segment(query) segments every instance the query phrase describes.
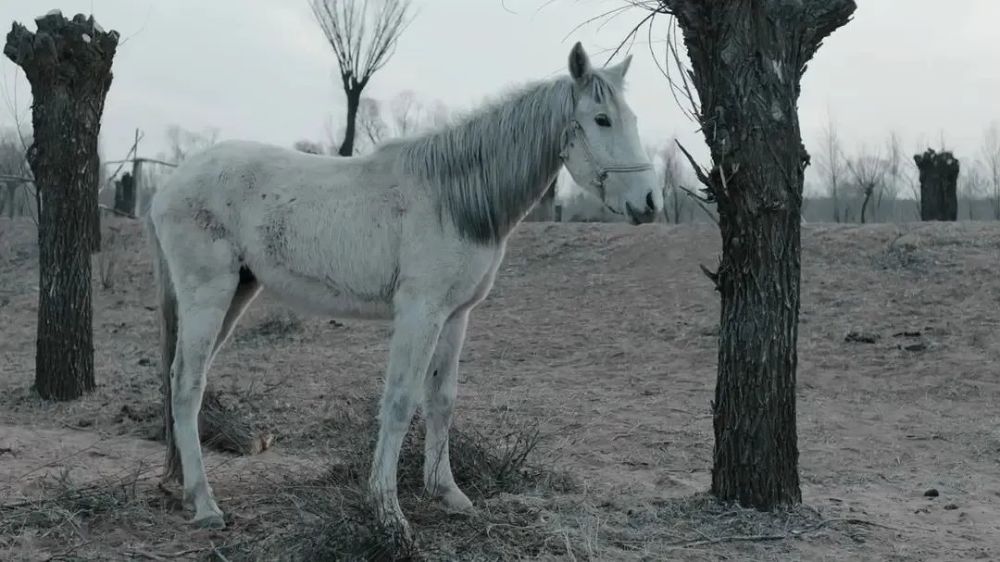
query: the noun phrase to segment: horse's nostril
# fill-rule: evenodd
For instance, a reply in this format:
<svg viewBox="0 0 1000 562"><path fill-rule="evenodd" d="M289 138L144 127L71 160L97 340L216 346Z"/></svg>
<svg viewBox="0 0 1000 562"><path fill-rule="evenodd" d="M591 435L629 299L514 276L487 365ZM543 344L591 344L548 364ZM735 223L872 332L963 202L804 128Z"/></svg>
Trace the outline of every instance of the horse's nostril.
<svg viewBox="0 0 1000 562"><path fill-rule="evenodd" d="M655 210L655 206L653 198L653 194L654 193L651 192L647 193L646 202L649 211L650 210Z"/></svg>

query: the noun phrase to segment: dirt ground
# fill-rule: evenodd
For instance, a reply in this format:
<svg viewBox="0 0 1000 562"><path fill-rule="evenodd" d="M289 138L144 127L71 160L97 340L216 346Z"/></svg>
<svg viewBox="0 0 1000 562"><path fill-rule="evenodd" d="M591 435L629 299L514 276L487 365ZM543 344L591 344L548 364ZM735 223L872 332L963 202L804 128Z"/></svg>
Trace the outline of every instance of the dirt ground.
<svg viewBox="0 0 1000 562"><path fill-rule="evenodd" d="M472 316L461 368L457 426L487 427L504 411L537 422L549 436L544 456L578 483L572 491L500 496L481 508L500 512L516 508L537 515L531 531L545 537L538 547L504 556L510 558L582 560L1000 560L1000 223L972 223L850 226L805 225L798 381L798 431L804 507L786 514L762 514L714 504L703 496L710 483L718 298L697 265L715 266L720 241L713 225L649 226L528 223L515 232L494 290ZM210 479L231 524L223 531L198 531L184 525L190 514L169 503L155 487L164 445L148 438L158 414L157 331L152 273L140 227L124 219L107 219L106 232L118 232L94 266L115 265L109 277L95 272L96 393L70 403L45 403L32 394L37 291L36 233L31 221L0 219L0 499L1 559L22 560L224 559L218 547L266 532L274 480L321 471L338 452L337 412L378 390L389 334L387 325L312 317L285 308L265 293L251 309L213 367L209 379L278 435L273 448L248 458L207 451ZM104 512L68 509L41 525L16 506L42 502L58 491L112 481L126 482L131 494ZM466 558L460 547L444 558ZM418 535L421 519L409 509ZM487 528L482 540L496 539Z"/></svg>

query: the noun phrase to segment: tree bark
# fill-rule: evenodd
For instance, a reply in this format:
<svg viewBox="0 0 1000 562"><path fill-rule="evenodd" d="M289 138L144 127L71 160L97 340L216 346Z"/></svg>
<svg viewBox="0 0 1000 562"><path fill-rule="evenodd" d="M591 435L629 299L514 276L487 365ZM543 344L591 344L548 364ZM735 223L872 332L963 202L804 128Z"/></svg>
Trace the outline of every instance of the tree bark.
<svg viewBox="0 0 1000 562"><path fill-rule="evenodd" d="M347 121L345 129L344 138L338 152L339 156L352 156L354 153L354 149L356 133L356 124L362 90L363 89L345 89L347 100Z"/></svg>
<svg viewBox="0 0 1000 562"><path fill-rule="evenodd" d="M921 221L956 221L958 212L957 189L957 182L960 170L960 165L951 152L945 151L938 153L929 148L925 153L915 155L914 160L918 168L921 193L920 211Z"/></svg>
<svg viewBox="0 0 1000 562"><path fill-rule="evenodd" d="M104 32L93 19L78 14L71 21L54 11L36 19L37 33L32 33L16 22L7 36L4 54L24 70L33 92L32 117L34 139L28 153L28 160L41 196L38 225L40 269L35 388L43 398L62 400L74 399L95 388L93 364L91 283L91 252L99 250L100 232L98 209L98 168L97 139L105 100L112 78L111 67L118 41L117 31Z"/></svg>
<svg viewBox="0 0 1000 562"><path fill-rule="evenodd" d="M764 510L800 502L795 395L798 319L800 296L800 230L803 181L809 157L802 144L797 110L800 82L806 66L824 38L848 21L856 7L853 0L739 0L706 2L702 0L660 0L677 18L692 65L692 79L700 101L699 120L714 162L711 171L698 173L718 208L723 252L718 272L710 275L721 295L717 388L713 408L715 443L711 491L717 498Z"/></svg>

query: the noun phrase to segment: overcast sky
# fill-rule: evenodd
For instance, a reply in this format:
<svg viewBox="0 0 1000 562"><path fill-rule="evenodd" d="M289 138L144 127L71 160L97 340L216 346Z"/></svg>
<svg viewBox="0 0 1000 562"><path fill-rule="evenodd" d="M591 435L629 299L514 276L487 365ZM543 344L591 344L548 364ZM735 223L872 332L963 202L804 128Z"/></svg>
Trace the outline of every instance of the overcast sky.
<svg viewBox="0 0 1000 562"><path fill-rule="evenodd" d="M137 127L145 132L141 153L150 157L166 148L165 130L171 123L194 131L215 127L223 138L245 138L286 145L300 139L324 140L329 119L343 122L343 98L335 72L335 58L304 0L0 0L0 21L6 31L14 19L34 30L33 18L56 6L66 15L93 13L104 28L118 30L123 36L113 66L114 78L103 115L102 142L106 159L122 158ZM941 137L963 159L976 154L985 127L1000 116L1000 50L997 46L1000 0L956 0L946 4L930 0L861 0L853 21L827 40L806 72L799 106L804 140L813 154L829 113L837 123L849 151L862 144L882 145L890 130L898 131L908 155L929 143L939 147ZM404 90L411 90L421 99L464 109L524 82L565 72L567 54L574 41L580 40L598 64L644 13L634 8L609 21L573 28L591 17L623 4L625 0L416 0L418 14L401 39L395 55L366 88L367 96L385 100ZM645 144L659 144L675 134L700 157L707 152L694 124L681 114L650 54L644 34L634 48L627 98L638 115ZM0 56L0 83L6 107L0 108L0 127L11 123L11 104L27 117L31 91L19 68ZM662 60L665 19L653 29L654 51Z"/></svg>

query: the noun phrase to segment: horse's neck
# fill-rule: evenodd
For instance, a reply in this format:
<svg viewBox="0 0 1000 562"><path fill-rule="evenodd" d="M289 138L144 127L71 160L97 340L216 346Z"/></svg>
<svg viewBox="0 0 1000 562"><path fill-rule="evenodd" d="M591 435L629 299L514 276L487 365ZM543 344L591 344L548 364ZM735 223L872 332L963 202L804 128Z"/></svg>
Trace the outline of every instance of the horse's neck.
<svg viewBox="0 0 1000 562"><path fill-rule="evenodd" d="M517 210L518 222L524 219L531 210L543 197L556 180L561 166L561 162L557 157L554 164L550 162L546 163L541 156L537 166L539 173L539 177L530 183L531 190L525 194L528 196L522 201L523 207Z"/></svg>
<svg viewBox="0 0 1000 562"><path fill-rule="evenodd" d="M442 209L451 216L462 235L480 242L495 242L507 236L541 198L556 176L561 165L559 154L564 130L572 117L571 83L561 81L540 84L502 105L496 106L456 125L406 143L403 152L404 172L415 174L433 187Z"/></svg>
<svg viewBox="0 0 1000 562"><path fill-rule="evenodd" d="M513 190L517 195L517 207L513 213L517 218L511 228L524 219L530 211L540 200L556 179L562 164L559 154L561 150L561 143L564 129L569 125L569 119L557 118L547 123L526 123L517 129L524 131L537 130L541 127L552 128L547 131L540 131L543 137L537 149L526 154L514 145L515 139L505 144L511 151L508 161L515 161L527 175L505 185L497 186L499 190Z"/></svg>

